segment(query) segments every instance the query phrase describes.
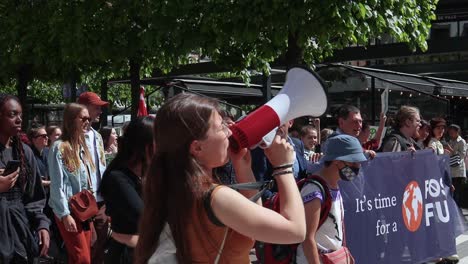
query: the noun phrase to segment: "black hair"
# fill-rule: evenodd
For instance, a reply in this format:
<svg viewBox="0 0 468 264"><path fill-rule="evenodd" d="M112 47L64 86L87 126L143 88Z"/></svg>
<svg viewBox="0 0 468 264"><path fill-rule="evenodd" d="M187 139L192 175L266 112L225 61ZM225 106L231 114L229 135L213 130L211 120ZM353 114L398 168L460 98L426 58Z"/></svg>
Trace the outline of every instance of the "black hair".
<svg viewBox="0 0 468 264"><path fill-rule="evenodd" d="M342 105L337 111L336 117L337 119L341 118L345 120L347 120L348 117L350 113L360 113L360 110L356 107L352 105Z"/></svg>
<svg viewBox="0 0 468 264"><path fill-rule="evenodd" d="M29 130L27 134L28 137L31 143L32 143L32 141L37 135L39 130L44 129L45 131L45 126L38 124L34 124Z"/></svg>
<svg viewBox="0 0 468 264"><path fill-rule="evenodd" d="M365 130L370 128L370 123L366 121L364 121L363 120L362 125L361 131L365 131Z"/></svg>
<svg viewBox="0 0 468 264"><path fill-rule="evenodd" d="M13 159L16 159L20 161L20 168L18 180L18 183L22 190L28 193L32 192L33 185L26 186L30 181L29 177L33 177L31 165L30 165L25 156L23 144L18 135L16 135L11 137L11 144L13 156ZM13 100L20 104L19 99L15 96L7 94L0 94L0 112L3 111L6 101Z"/></svg>
<svg viewBox="0 0 468 264"><path fill-rule="evenodd" d="M143 168L149 164L151 157L146 157L146 147L153 144L154 140L153 131L154 117L150 116L143 117L139 117L129 122L124 134L124 135L118 138L118 151L115 157L107 167L104 176L114 169L119 169L128 167L128 165L137 162L143 162Z"/></svg>

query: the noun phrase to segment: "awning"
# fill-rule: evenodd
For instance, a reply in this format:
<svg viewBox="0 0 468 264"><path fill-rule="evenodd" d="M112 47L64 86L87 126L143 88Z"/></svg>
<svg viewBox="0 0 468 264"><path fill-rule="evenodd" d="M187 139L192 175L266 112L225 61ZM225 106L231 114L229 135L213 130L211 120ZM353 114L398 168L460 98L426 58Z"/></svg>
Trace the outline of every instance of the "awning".
<svg viewBox="0 0 468 264"><path fill-rule="evenodd" d="M424 76L384 70L353 66L343 66L349 69L364 74L366 77L367 83L367 87L371 88L371 79L375 77L375 88L382 89L388 88L393 90L402 91L414 90L432 95L449 96L457 96L468 97L468 83L460 81L438 78Z"/></svg>

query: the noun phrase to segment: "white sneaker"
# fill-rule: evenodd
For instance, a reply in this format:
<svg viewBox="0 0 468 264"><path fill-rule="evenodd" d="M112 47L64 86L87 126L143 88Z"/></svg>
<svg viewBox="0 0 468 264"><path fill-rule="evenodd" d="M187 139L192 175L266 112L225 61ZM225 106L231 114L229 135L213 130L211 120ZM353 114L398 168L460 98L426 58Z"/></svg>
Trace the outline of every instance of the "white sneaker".
<svg viewBox="0 0 468 264"><path fill-rule="evenodd" d="M459 257L457 254L454 254L452 255L444 258L451 261L454 261L456 263L458 262L460 258Z"/></svg>

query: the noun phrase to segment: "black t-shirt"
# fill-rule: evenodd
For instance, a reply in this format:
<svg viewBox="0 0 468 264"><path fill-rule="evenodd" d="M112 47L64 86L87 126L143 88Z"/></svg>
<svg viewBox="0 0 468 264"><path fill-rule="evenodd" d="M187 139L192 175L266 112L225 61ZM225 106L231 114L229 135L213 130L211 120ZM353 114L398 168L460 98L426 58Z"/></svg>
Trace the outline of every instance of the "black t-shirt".
<svg viewBox="0 0 468 264"><path fill-rule="evenodd" d="M141 196L141 180L130 169L124 168L126 169L118 169L106 172L102 180L100 190L106 205L106 214L111 217L111 226L113 231L125 234L137 234L139 219L143 209L143 202Z"/></svg>

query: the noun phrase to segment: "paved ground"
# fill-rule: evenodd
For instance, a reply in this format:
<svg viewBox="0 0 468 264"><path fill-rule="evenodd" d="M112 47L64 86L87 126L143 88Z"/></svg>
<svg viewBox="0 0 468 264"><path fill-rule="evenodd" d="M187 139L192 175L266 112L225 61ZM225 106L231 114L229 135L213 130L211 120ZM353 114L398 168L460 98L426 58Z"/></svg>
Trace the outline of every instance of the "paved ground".
<svg viewBox="0 0 468 264"><path fill-rule="evenodd" d="M456 240L457 244L457 252L460 258L460 264L468 264L468 231L466 231L466 232L458 237L457 238ZM468 209L463 209L462 208L463 214L467 220L468 222Z"/></svg>

